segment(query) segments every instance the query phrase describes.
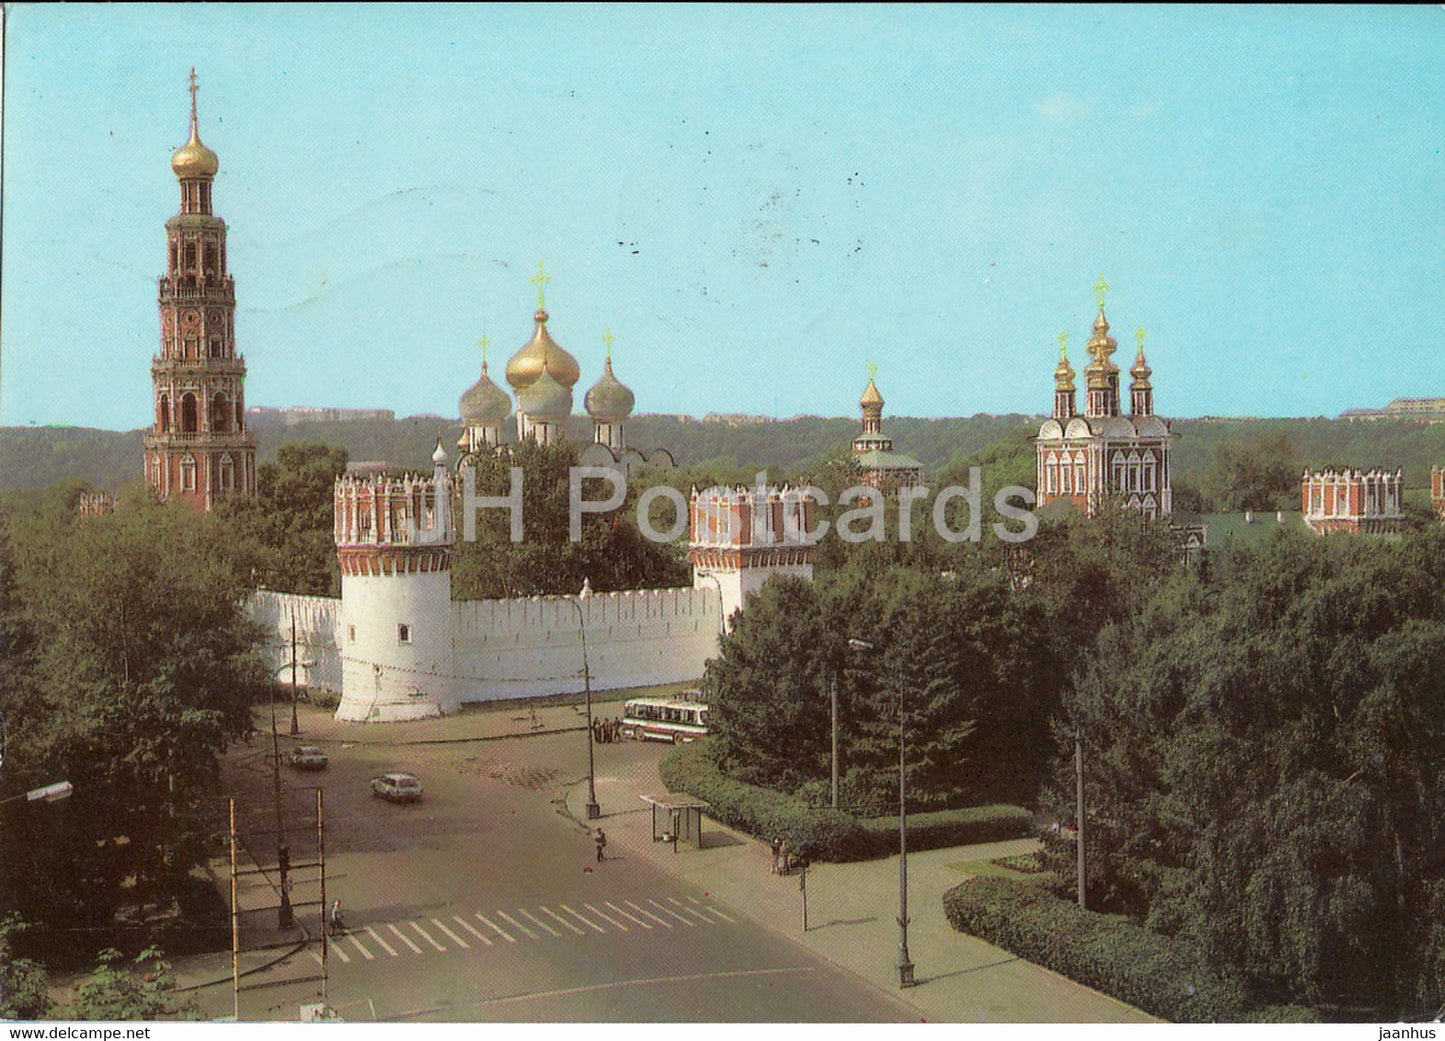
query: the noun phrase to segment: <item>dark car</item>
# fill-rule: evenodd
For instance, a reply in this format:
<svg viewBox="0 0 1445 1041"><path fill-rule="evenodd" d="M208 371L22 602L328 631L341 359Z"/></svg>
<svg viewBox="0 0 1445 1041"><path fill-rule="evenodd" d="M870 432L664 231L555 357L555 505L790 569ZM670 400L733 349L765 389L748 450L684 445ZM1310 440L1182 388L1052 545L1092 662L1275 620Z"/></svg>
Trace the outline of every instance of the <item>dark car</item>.
<svg viewBox="0 0 1445 1041"><path fill-rule="evenodd" d="M420 780L413 775L404 773L389 773L371 779L373 796L400 803L421 801L423 794L423 786Z"/></svg>

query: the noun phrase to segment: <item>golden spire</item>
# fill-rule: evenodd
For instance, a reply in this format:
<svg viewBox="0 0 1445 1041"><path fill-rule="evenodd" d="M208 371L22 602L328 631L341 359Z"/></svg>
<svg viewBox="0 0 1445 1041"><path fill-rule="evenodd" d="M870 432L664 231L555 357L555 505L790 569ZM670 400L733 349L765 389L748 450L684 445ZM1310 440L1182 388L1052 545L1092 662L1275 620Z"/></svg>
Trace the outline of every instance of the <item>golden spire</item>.
<svg viewBox="0 0 1445 1041"><path fill-rule="evenodd" d="M189 92L191 96L190 126L191 136L194 140L197 135L198 116L197 111L197 100L198 84L195 67L191 66L189 77Z"/></svg>
<svg viewBox="0 0 1445 1041"><path fill-rule="evenodd" d="M876 385L875 379L878 367L874 361L868 361L867 366L870 379L860 400L860 406L866 412L876 412L880 413L885 403Z"/></svg>
<svg viewBox="0 0 1445 1041"><path fill-rule="evenodd" d="M1073 391L1075 373L1067 357L1067 351L1068 335L1067 331L1061 331L1058 337L1058 341L1060 348L1059 363L1055 370L1056 384L1056 389Z"/></svg>
<svg viewBox="0 0 1445 1041"><path fill-rule="evenodd" d="M1138 347L1137 355L1131 370L1131 374L1136 381L1146 381L1152 372L1147 363L1144 351L1144 340L1148 335L1141 324L1135 334Z"/></svg>
<svg viewBox="0 0 1445 1041"><path fill-rule="evenodd" d="M602 335L602 339L605 345L606 360L609 367L611 362L611 347L614 337L610 330L610 327L607 327Z"/></svg>
<svg viewBox="0 0 1445 1041"><path fill-rule="evenodd" d="M1101 311L1104 309L1106 296L1110 287L1102 273L1101 273L1098 280L1093 287L1098 305Z"/></svg>
<svg viewBox="0 0 1445 1041"><path fill-rule="evenodd" d="M538 285L538 300L537 307L539 311L545 310L545 284L551 280L552 276L544 274L544 264L539 261L538 266L537 275L530 279L531 283Z"/></svg>

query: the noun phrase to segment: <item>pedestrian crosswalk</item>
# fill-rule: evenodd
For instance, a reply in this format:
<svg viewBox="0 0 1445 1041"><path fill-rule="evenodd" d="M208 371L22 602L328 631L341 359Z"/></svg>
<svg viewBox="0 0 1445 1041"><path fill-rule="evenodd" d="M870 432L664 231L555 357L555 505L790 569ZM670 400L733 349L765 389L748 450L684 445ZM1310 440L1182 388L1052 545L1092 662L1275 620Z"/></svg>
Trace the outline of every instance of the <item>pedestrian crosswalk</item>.
<svg viewBox="0 0 1445 1041"><path fill-rule="evenodd" d="M672 897L630 899L619 896L613 899L536 904L531 907L492 908L482 911L421 917L394 922L370 923L350 928L344 935L329 939L328 954L344 964L363 963L385 959L523 945L535 942L568 941L600 934L622 933L662 935L671 932L736 922L735 918L711 904L689 896L684 899ZM323 960L319 950L311 950L311 957L319 964Z"/></svg>

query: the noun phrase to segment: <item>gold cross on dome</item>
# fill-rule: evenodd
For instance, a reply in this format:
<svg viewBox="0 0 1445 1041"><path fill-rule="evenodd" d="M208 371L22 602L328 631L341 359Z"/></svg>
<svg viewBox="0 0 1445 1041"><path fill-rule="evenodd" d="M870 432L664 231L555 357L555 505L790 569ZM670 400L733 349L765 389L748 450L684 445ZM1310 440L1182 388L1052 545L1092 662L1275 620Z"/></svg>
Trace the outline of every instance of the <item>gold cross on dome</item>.
<svg viewBox="0 0 1445 1041"><path fill-rule="evenodd" d="M1102 310L1105 303L1106 295L1110 287L1102 273L1093 287L1098 305Z"/></svg>
<svg viewBox="0 0 1445 1041"><path fill-rule="evenodd" d="M539 261L537 275L530 279L532 283L538 285L538 309L544 308L544 304L545 284L551 280L552 276L545 274L543 263Z"/></svg>
<svg viewBox="0 0 1445 1041"><path fill-rule="evenodd" d="M878 368L877 363L870 360L867 364L868 373L870 381L875 379Z"/></svg>
<svg viewBox="0 0 1445 1041"><path fill-rule="evenodd" d="M198 89L198 83L195 69L192 65L188 79L189 85L188 89L191 96L191 112L193 120L196 116L197 104L196 97Z"/></svg>
<svg viewBox="0 0 1445 1041"><path fill-rule="evenodd" d="M1135 335L1140 353L1142 353L1144 349L1144 342L1148 334L1147 333L1141 324L1136 331Z"/></svg>
<svg viewBox="0 0 1445 1041"><path fill-rule="evenodd" d="M1059 334L1057 339L1060 347L1060 354L1061 358L1065 357L1069 335L1067 331L1063 330Z"/></svg>
<svg viewBox="0 0 1445 1041"><path fill-rule="evenodd" d="M482 349L482 358L484 365L486 362L486 358L487 348L491 342L489 338L484 334L477 342Z"/></svg>
<svg viewBox="0 0 1445 1041"><path fill-rule="evenodd" d="M606 358L610 363L611 357L611 347L612 343L615 338L611 332L608 326L602 335L602 339L605 345L606 353Z"/></svg>

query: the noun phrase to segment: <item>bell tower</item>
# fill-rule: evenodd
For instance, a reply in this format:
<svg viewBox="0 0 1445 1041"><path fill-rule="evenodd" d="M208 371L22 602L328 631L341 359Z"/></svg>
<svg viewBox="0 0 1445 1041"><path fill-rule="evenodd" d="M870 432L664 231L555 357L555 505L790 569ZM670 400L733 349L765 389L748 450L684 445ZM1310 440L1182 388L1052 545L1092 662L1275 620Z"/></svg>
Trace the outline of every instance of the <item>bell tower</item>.
<svg viewBox="0 0 1445 1041"><path fill-rule="evenodd" d="M200 510L209 510L219 496L255 493L255 438L245 427L244 396L245 361L235 350L235 300L233 280L226 270L226 222L213 214L211 190L219 159L199 138L196 101L197 84L194 67L190 74L190 140L173 154L171 165L180 185L180 211L166 222L168 257L167 272L159 278L160 352L152 362L154 408L153 425L143 439L147 485L162 498L180 498Z"/></svg>

